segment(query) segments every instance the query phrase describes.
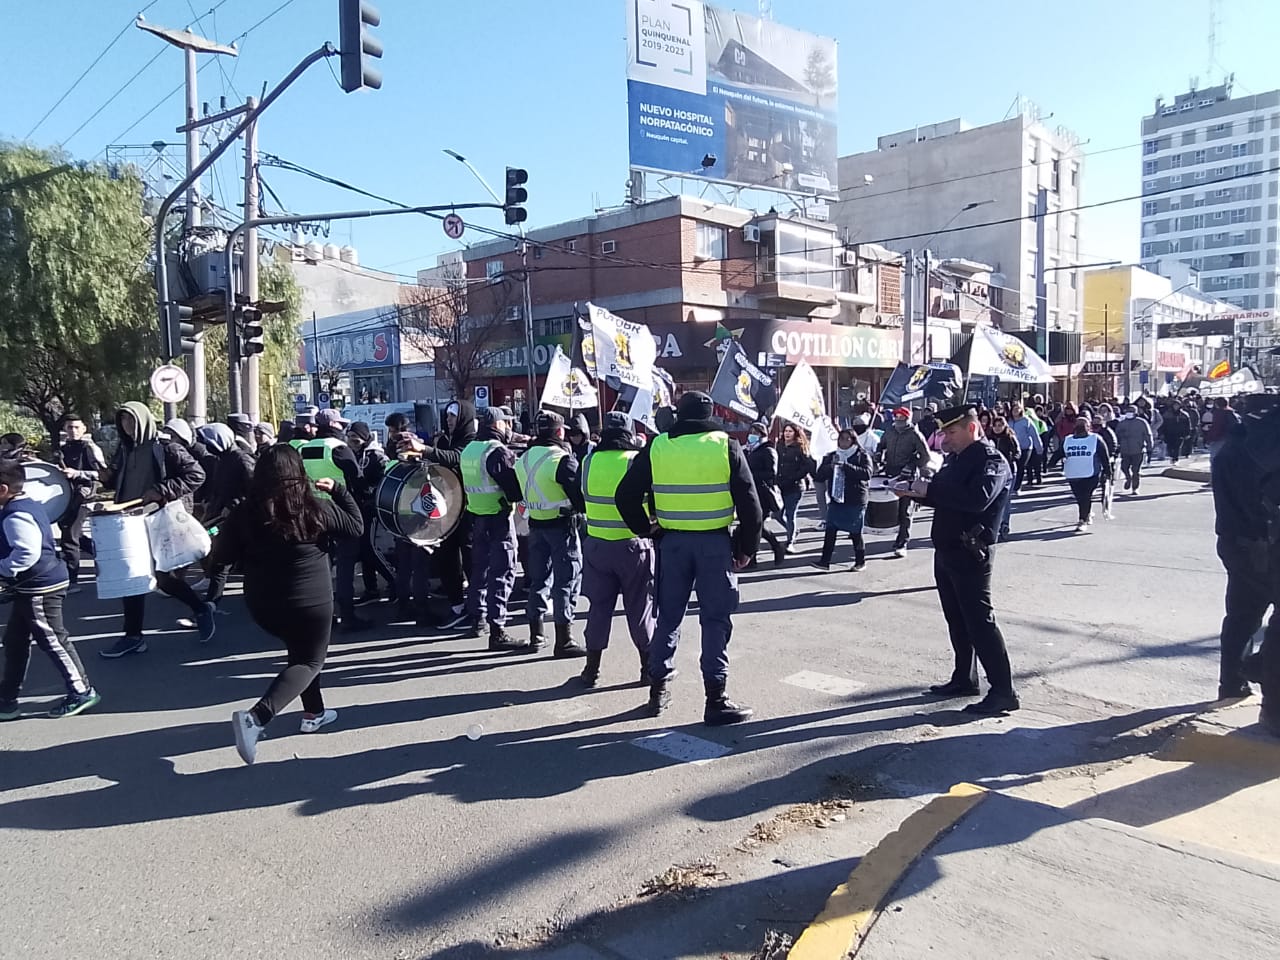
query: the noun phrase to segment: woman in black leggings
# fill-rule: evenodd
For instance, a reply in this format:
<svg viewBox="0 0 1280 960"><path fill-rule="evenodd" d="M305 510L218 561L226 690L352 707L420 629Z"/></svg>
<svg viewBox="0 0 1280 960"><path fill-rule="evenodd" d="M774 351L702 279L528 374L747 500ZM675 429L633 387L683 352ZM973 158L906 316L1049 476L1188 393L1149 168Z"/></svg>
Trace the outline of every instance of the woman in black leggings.
<svg viewBox="0 0 1280 960"><path fill-rule="evenodd" d="M289 664L271 683L262 699L249 710L235 711L232 716L236 745L242 759L251 765L256 758L256 746L267 724L300 695L304 710L301 731L312 734L337 719L337 711L325 709L320 689L320 676L329 644L333 613L333 592L328 559L323 548L328 537L360 537L364 531L360 511L347 489L333 480L318 480L314 486L332 498L322 501L314 496L299 453L287 445L275 445L257 463L247 498L232 510L215 539L212 556L215 563L243 563L245 599L256 624L285 643Z"/></svg>

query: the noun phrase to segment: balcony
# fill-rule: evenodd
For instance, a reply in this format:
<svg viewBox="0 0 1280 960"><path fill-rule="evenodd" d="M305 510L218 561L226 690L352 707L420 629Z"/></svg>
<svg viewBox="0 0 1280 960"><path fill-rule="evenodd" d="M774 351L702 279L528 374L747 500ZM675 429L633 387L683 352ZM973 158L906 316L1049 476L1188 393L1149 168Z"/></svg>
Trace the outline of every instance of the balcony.
<svg viewBox="0 0 1280 960"><path fill-rule="evenodd" d="M804 309L835 306L840 298L837 291L828 286L816 285L805 277L789 274L763 273L753 291L762 309L780 312L794 312L796 307Z"/></svg>

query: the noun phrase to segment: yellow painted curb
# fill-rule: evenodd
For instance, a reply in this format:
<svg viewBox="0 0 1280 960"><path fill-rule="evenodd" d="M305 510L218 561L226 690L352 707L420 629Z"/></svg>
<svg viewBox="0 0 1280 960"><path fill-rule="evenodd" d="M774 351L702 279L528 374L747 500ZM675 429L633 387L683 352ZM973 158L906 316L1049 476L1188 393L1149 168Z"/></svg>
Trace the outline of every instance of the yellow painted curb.
<svg viewBox="0 0 1280 960"><path fill-rule="evenodd" d="M1163 761L1193 763L1221 763L1256 769L1280 771L1280 741L1248 733L1241 733L1233 729L1218 733L1193 727L1182 732L1156 754L1156 758Z"/></svg>
<svg viewBox="0 0 1280 960"><path fill-rule="evenodd" d="M881 906L905 873L938 839L984 799L988 791L973 784L963 783L953 786L947 795L937 797L913 814L861 859L845 883L835 889L823 910L801 935L788 955L788 960L839 960L856 951L877 917Z"/></svg>

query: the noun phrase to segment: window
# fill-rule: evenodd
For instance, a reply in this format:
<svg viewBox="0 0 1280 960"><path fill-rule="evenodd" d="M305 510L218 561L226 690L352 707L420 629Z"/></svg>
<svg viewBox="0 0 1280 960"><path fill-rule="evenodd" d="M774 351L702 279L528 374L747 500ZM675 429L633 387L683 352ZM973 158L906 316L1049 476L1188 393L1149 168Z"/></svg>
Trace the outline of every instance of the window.
<svg viewBox="0 0 1280 960"><path fill-rule="evenodd" d="M1246 163L1244 164L1236 164L1234 170L1235 176L1242 176L1249 173L1250 164Z"/></svg>
<svg viewBox="0 0 1280 960"><path fill-rule="evenodd" d="M616 241L612 240L606 240L601 242L601 254L606 255L615 254L617 247Z"/></svg>
<svg viewBox="0 0 1280 960"><path fill-rule="evenodd" d="M1201 270L1203 266L1203 262L1201 258L1192 258L1190 262L1193 269L1197 270Z"/></svg>
<svg viewBox="0 0 1280 960"><path fill-rule="evenodd" d="M1244 288L1245 278L1237 275L1226 278L1226 285L1228 289L1240 289Z"/></svg>
<svg viewBox="0 0 1280 960"><path fill-rule="evenodd" d="M1051 162L1051 166L1050 189L1054 192L1059 192L1060 188L1060 159L1054 158Z"/></svg>
<svg viewBox="0 0 1280 960"><path fill-rule="evenodd" d="M1157 211L1157 201L1144 201L1142 207L1142 214L1144 217L1149 216L1154 216Z"/></svg>
<svg viewBox="0 0 1280 960"><path fill-rule="evenodd" d="M1143 192L1154 192L1157 188L1157 183L1153 180L1148 180L1143 182Z"/></svg>
<svg viewBox="0 0 1280 960"><path fill-rule="evenodd" d="M1235 223L1239 223L1248 222L1249 216L1248 208L1237 208L1230 211L1230 222Z"/></svg>
<svg viewBox="0 0 1280 960"><path fill-rule="evenodd" d="M1143 162L1143 175L1152 175L1156 173L1158 168L1158 163L1154 160L1147 160Z"/></svg>
<svg viewBox="0 0 1280 960"><path fill-rule="evenodd" d="M498 279L502 274L504 270L503 260L498 259L492 260L486 262L485 267L486 278L490 280Z"/></svg>
<svg viewBox="0 0 1280 960"><path fill-rule="evenodd" d="M1196 140L1196 131L1192 130L1183 132L1181 142L1183 146L1195 144Z"/></svg>
<svg viewBox="0 0 1280 960"><path fill-rule="evenodd" d="M1262 117L1252 117L1249 121L1248 132L1252 133L1262 131L1264 127L1264 122Z"/></svg>
<svg viewBox="0 0 1280 960"><path fill-rule="evenodd" d="M1194 174L1194 179L1197 181L1203 181L1206 177L1206 172L1203 170L1197 170Z"/></svg>
<svg viewBox="0 0 1280 960"><path fill-rule="evenodd" d="M565 247L566 252L571 253L576 253L578 243L577 239L571 239L566 242Z"/></svg>
<svg viewBox="0 0 1280 960"><path fill-rule="evenodd" d="M1182 168L1182 154L1175 154L1170 159L1170 169Z"/></svg>
<svg viewBox="0 0 1280 960"><path fill-rule="evenodd" d="M1161 112L1161 116L1168 116L1173 115L1177 113L1177 107L1172 105L1164 107Z"/></svg>
<svg viewBox="0 0 1280 960"><path fill-rule="evenodd" d="M1193 163L1200 164L1207 161L1207 150L1195 150Z"/></svg>
<svg viewBox="0 0 1280 960"><path fill-rule="evenodd" d="M1213 220L1220 221L1224 219L1224 212L1220 210L1213 212Z"/></svg>
<svg viewBox="0 0 1280 960"><path fill-rule="evenodd" d="M531 246L533 257L533 259L538 260L543 258L545 251L543 246L539 244L535 244Z"/></svg>
<svg viewBox="0 0 1280 960"><path fill-rule="evenodd" d="M1198 106L1201 108L1211 107L1214 103L1214 99L1200 99Z"/></svg>
<svg viewBox="0 0 1280 960"><path fill-rule="evenodd" d="M1213 175L1216 177L1221 177L1227 175L1229 169L1225 166L1214 167Z"/></svg>
<svg viewBox="0 0 1280 960"><path fill-rule="evenodd" d="M1150 243L1143 243L1141 256L1144 258L1150 258L1154 256L1154 244Z"/></svg>
<svg viewBox="0 0 1280 960"><path fill-rule="evenodd" d="M1230 189L1220 189L1215 192L1215 196L1219 199L1229 198L1231 194Z"/></svg>
<svg viewBox="0 0 1280 960"><path fill-rule="evenodd" d="M1181 174L1174 174L1169 178L1171 184L1180 184L1182 180Z"/></svg>
<svg viewBox="0 0 1280 960"><path fill-rule="evenodd" d="M1192 101L1189 100L1183 103L1182 103L1180 108L1182 112L1190 111L1194 105Z"/></svg>
<svg viewBox="0 0 1280 960"><path fill-rule="evenodd" d="M1197 208L1205 206L1205 199L1202 197L1194 200L1192 206Z"/></svg>
<svg viewBox="0 0 1280 960"><path fill-rule="evenodd" d="M1230 133L1232 129L1232 123L1227 122L1217 124L1213 129L1215 133Z"/></svg>
<svg viewBox="0 0 1280 960"><path fill-rule="evenodd" d="M1217 232L1212 235L1214 242L1220 242L1218 243L1226 242L1227 238L1227 234L1223 232Z"/></svg>
<svg viewBox="0 0 1280 960"><path fill-rule="evenodd" d="M1191 225L1190 229L1204 229L1204 218L1203 214L1197 214L1190 217Z"/></svg>
<svg viewBox="0 0 1280 960"><path fill-rule="evenodd" d="M723 226L700 222L696 226L696 258L706 260L724 260L727 254L727 230Z"/></svg>
<svg viewBox="0 0 1280 960"><path fill-rule="evenodd" d="M1226 146L1220 144L1215 147L1215 154L1220 155L1224 154L1226 150Z"/></svg>
<svg viewBox="0 0 1280 960"><path fill-rule="evenodd" d="M1152 155L1158 152L1159 148L1159 140L1149 140L1144 142L1143 147L1144 156Z"/></svg>
<svg viewBox="0 0 1280 960"><path fill-rule="evenodd" d="M1239 143L1231 145L1231 157L1236 158L1247 156L1249 152L1248 143Z"/></svg>

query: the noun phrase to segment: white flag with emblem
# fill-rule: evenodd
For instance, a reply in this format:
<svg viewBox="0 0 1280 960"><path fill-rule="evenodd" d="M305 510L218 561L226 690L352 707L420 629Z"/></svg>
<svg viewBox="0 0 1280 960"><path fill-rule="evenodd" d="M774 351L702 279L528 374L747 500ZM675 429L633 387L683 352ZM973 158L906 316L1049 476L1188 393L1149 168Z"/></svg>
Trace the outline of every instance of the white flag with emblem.
<svg viewBox="0 0 1280 960"><path fill-rule="evenodd" d="M597 391L583 371L573 369L570 361L558 344L549 366L541 401L542 406L566 408L571 410L591 408L597 406Z"/></svg>
<svg viewBox="0 0 1280 960"><path fill-rule="evenodd" d="M830 453L835 452L838 448L838 430L832 419L824 414L818 420L811 437L811 455L818 463Z"/></svg>
<svg viewBox="0 0 1280 960"><path fill-rule="evenodd" d="M821 386L813 369L808 363L802 360L793 367L774 412L775 417L788 421L813 433L820 418L825 418L826 412Z"/></svg>
<svg viewBox="0 0 1280 960"><path fill-rule="evenodd" d="M644 389L651 389L656 355L656 344L646 324L626 320L588 302L587 307L591 325L590 347L584 339L584 350L591 350L598 378L613 379L621 383Z"/></svg>

